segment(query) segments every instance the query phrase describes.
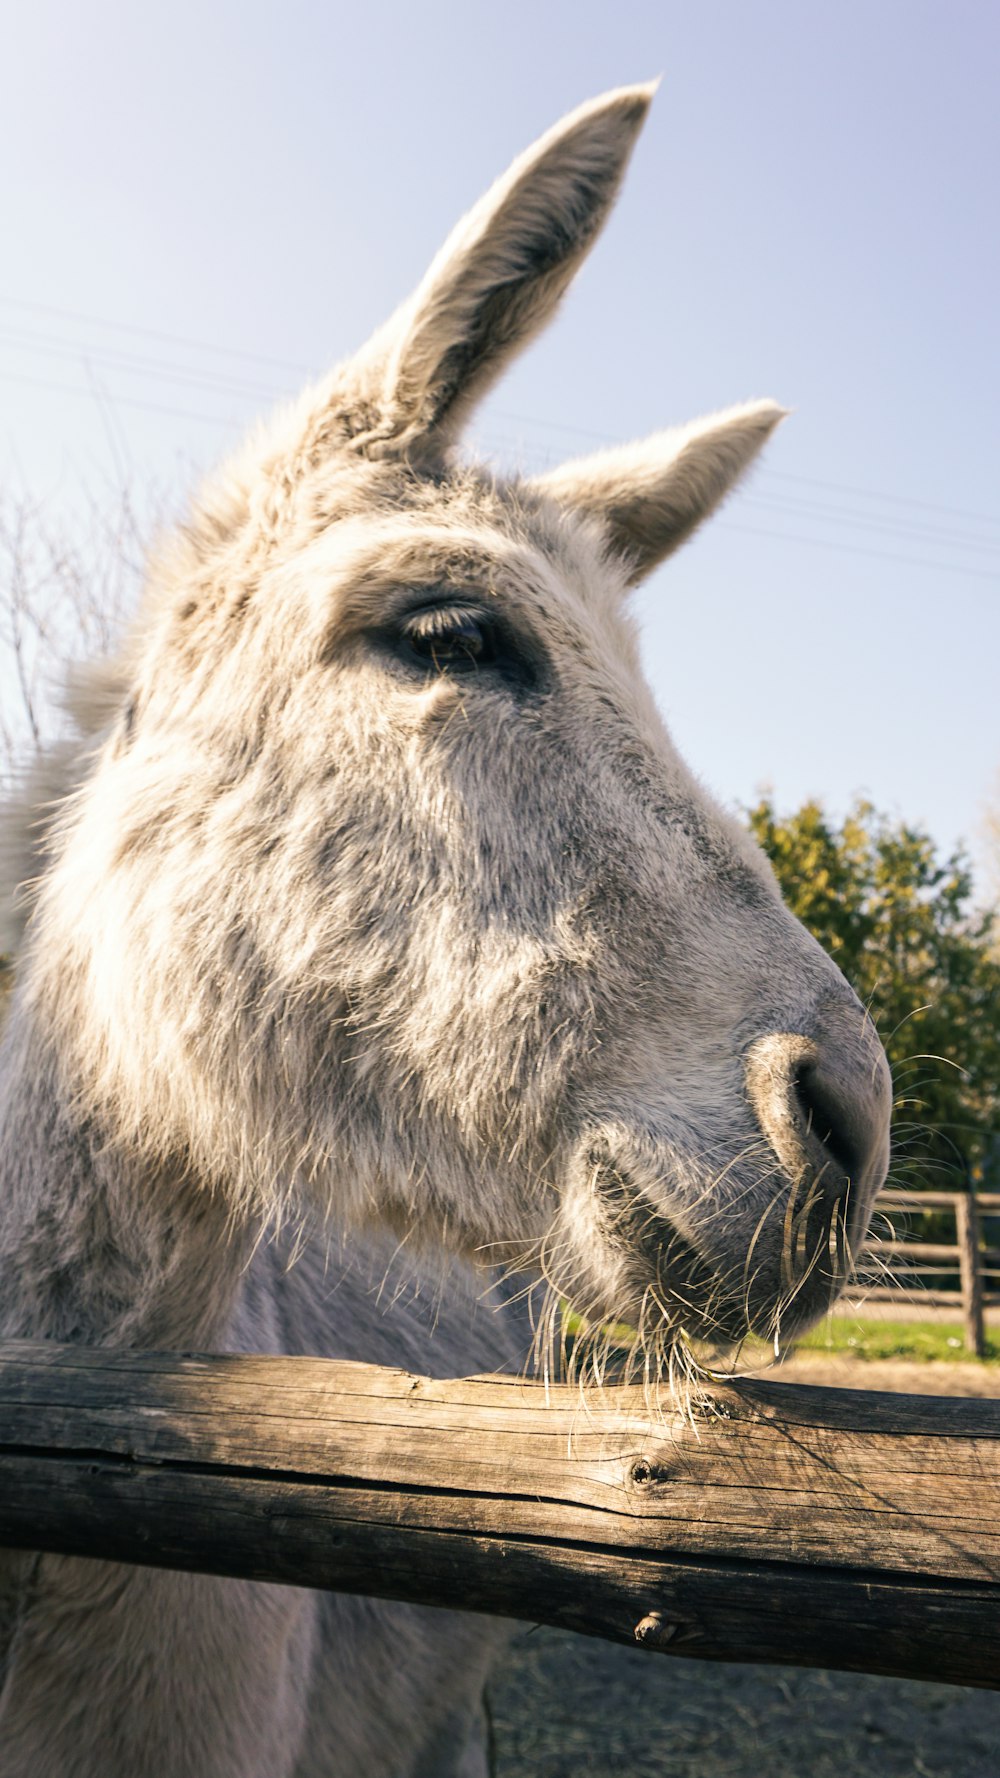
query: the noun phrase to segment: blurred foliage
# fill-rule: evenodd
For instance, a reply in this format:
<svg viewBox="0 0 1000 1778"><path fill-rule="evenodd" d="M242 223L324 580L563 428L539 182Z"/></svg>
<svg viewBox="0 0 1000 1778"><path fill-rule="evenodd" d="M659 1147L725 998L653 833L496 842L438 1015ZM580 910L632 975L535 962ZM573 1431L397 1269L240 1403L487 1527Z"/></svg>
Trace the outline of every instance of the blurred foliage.
<svg viewBox="0 0 1000 1778"><path fill-rule="evenodd" d="M750 827L772 861L787 903L838 964L873 1017L889 1057L895 1086L892 1185L960 1190L970 1176L985 1190L1000 1191L1000 973L995 914L975 907L970 866L963 851L940 858L929 834L879 813L869 802L858 801L842 824L835 823L814 800L784 818L765 795L749 813Z"/></svg>
<svg viewBox="0 0 1000 1778"><path fill-rule="evenodd" d="M994 787L983 814L979 837L987 895L992 905L1000 910L1000 771L994 781ZM991 946L995 957L1000 961L1000 917L993 928Z"/></svg>

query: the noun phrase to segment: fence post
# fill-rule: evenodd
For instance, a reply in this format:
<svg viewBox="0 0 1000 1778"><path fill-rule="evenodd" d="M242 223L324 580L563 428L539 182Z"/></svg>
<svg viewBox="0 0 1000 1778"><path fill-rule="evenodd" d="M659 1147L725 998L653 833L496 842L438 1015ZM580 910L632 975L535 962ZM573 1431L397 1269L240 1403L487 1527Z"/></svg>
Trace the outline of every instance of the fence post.
<svg viewBox="0 0 1000 1778"><path fill-rule="evenodd" d="M981 1263L979 1247L979 1221L973 1182L969 1179L966 1193L957 1195L956 1208L957 1238L959 1251L961 1286L967 1345L977 1358L982 1358L985 1352L984 1320Z"/></svg>

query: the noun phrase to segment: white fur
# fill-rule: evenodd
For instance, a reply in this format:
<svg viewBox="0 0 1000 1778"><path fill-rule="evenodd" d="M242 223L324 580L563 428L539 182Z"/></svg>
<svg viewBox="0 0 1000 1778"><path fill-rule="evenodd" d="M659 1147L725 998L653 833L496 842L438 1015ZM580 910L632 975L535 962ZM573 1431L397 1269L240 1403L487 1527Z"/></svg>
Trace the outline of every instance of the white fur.
<svg viewBox="0 0 1000 1778"><path fill-rule="evenodd" d="M694 780L672 746L639 671L626 588L688 534L741 475L780 414L765 402L525 484L454 464L449 452L460 421L512 354L549 315L609 210L651 94L636 87L585 105L528 151L458 228L414 296L362 352L249 445L151 567L146 602L119 658L76 692L79 743L44 763L10 823L15 878L36 878L4 1043L0 1114L0 1327L4 1334L124 1345L322 1353L447 1372L524 1362L530 1330L488 1267L540 1275L594 1318L635 1318L650 1362L666 1361L680 1329L771 1327L813 1315L844 1274L828 1255L833 1212L810 1234L833 1150L813 1116L847 1130L859 1227L884 1166L885 1084L880 1050L845 982L784 908L765 858ZM5 1778L443 1778L484 1773L480 1693L501 1627L404 1607L45 1557L0 1557L0 1766ZM495 657L475 670L415 651L421 623L461 629Z"/></svg>

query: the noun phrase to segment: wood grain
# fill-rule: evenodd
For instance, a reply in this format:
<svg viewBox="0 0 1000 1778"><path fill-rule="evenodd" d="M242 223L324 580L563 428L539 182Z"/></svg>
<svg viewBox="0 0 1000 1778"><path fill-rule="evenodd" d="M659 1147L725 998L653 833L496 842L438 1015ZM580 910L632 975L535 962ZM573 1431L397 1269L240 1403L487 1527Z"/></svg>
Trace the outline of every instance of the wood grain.
<svg viewBox="0 0 1000 1778"><path fill-rule="evenodd" d="M303 1359L132 1353L21 1343L0 1345L0 1544L379 1595L530 1619L685 1655L836 1667L1000 1687L1000 1402L887 1395L758 1381L719 1386L687 1417L667 1403L652 1413L637 1391L609 1390L597 1395L492 1377L441 1382L370 1366Z"/></svg>

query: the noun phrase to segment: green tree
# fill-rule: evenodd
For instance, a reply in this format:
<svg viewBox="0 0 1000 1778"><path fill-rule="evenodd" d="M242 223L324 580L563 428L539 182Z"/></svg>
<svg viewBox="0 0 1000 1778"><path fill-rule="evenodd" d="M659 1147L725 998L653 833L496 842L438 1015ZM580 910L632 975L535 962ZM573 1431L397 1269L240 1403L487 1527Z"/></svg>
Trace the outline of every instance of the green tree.
<svg viewBox="0 0 1000 1778"><path fill-rule="evenodd" d="M983 811L978 838L987 898L997 914L991 940L993 953L1000 961L1000 770L995 777L992 792Z"/></svg>
<svg viewBox="0 0 1000 1778"><path fill-rule="evenodd" d="M771 859L788 904L839 965L876 1022L892 1067L895 1090L892 1183L955 1190L971 1175L986 1188L1000 1190L1000 966L993 913L975 910L970 864L961 850L941 859L928 833L884 816L862 800L839 825L814 800L783 818L765 796L749 812L750 827Z"/></svg>

